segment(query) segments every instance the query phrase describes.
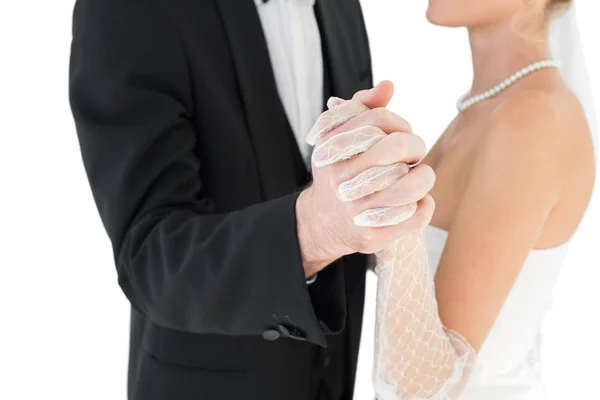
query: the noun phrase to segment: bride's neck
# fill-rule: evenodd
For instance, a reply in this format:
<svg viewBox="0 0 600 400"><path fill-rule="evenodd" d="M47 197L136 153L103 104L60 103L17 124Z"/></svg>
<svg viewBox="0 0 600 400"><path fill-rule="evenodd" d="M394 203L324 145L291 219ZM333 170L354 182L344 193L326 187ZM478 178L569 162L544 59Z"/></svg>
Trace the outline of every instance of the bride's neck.
<svg viewBox="0 0 600 400"><path fill-rule="evenodd" d="M483 92L500 83L506 78L523 68L534 62L551 58L548 42L548 31L546 27L543 31L534 32L518 33L513 26L498 26L473 29L469 29L469 37L472 54L473 66L473 79L471 94Z"/></svg>

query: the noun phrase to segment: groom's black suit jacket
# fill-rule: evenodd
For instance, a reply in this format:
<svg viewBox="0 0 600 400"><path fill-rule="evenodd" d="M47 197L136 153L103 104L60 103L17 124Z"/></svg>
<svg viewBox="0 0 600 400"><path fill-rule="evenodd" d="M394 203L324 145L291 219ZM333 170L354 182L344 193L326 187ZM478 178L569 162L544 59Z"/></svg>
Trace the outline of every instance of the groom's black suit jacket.
<svg viewBox="0 0 600 400"><path fill-rule="evenodd" d="M357 255L340 260L319 274L316 283L306 286L296 234L295 207L298 191L309 178L280 101L260 21L253 0L79 0L75 8L70 77L70 96L84 162L100 215L112 242L120 285L132 305L129 398L178 400L223 399L301 400L316 399L351 399L362 318L366 259ZM315 9L320 27L325 65L325 96L351 97L355 91L373 86L367 38L358 0L318 0Z"/></svg>

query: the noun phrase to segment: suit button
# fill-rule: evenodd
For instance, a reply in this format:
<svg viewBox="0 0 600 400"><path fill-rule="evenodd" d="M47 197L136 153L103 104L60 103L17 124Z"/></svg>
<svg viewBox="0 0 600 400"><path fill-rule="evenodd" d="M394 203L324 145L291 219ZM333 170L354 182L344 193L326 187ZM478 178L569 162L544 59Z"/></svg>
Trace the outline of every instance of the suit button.
<svg viewBox="0 0 600 400"><path fill-rule="evenodd" d="M285 326L280 324L278 327L280 333L287 337L289 337L293 336L290 332Z"/></svg>
<svg viewBox="0 0 600 400"><path fill-rule="evenodd" d="M330 363L331 360L329 356L325 356L327 357L324 357L323 362L323 367L327 368Z"/></svg>
<svg viewBox="0 0 600 400"><path fill-rule="evenodd" d="M297 328L290 325L286 326L282 325L281 323L278 327L280 333L284 336L295 340L304 341L306 340L305 335Z"/></svg>
<svg viewBox="0 0 600 400"><path fill-rule="evenodd" d="M280 336L281 335L279 331L270 329L265 331L264 331L262 335L263 339L267 340L268 341L273 341L277 340Z"/></svg>

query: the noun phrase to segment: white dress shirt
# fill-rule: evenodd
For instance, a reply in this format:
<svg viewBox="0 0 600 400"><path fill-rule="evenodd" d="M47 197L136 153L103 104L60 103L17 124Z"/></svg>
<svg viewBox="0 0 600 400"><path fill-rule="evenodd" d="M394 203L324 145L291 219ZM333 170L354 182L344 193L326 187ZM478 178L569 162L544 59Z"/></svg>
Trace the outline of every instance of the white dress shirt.
<svg viewBox="0 0 600 400"><path fill-rule="evenodd" d="M323 65L321 41L319 29L314 12L315 0L270 0L266 3L261 0L255 0L256 5L265 36L274 72L275 79L280 98L304 159L308 160L310 148L305 142L305 137L323 109Z"/></svg>
<svg viewBox="0 0 600 400"><path fill-rule="evenodd" d="M323 65L321 41L319 29L314 12L315 0L270 0L266 3L261 0L255 0L255 2L265 36L278 92L289 122L305 162L309 165L310 146L305 142L305 137L323 109ZM308 285L316 280L316 274L307 280Z"/></svg>

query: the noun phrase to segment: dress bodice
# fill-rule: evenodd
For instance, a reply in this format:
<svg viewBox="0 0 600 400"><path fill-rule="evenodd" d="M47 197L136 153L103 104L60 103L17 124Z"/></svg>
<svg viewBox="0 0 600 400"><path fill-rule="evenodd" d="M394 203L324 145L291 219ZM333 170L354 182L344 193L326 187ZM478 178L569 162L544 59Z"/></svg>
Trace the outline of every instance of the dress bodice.
<svg viewBox="0 0 600 400"><path fill-rule="evenodd" d="M492 329L480 351L476 368L460 400L493 400L497 399L508 400L540 400L545 398L540 372L541 325L547 310L551 307L554 287L568 247L566 244L551 249L531 251ZM429 225L424 231L429 257L429 264L435 274L448 236L446 231Z"/></svg>

